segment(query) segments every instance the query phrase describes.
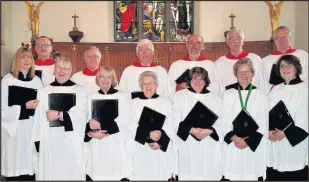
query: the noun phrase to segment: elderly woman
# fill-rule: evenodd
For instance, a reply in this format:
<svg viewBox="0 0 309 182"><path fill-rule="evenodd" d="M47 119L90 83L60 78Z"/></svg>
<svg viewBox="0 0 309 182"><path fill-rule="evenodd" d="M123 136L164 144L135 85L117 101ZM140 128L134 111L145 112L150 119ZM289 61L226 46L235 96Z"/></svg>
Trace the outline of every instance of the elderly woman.
<svg viewBox="0 0 309 182"><path fill-rule="evenodd" d="M5 75L1 82L1 127L2 131L1 138L1 161L2 165L1 170L1 175L6 177L8 181L12 180L31 181L35 181L32 160L32 155L36 153L30 146L30 139L33 120L34 109L37 107L39 100L27 96L24 90L38 89L42 86L42 82L38 77L34 75L35 69L33 57L31 51L25 47L21 47L16 52L13 59L12 72ZM12 102L14 98L24 102ZM12 91L13 87L21 90ZM34 98L37 94L33 94Z"/></svg>
<svg viewBox="0 0 309 182"><path fill-rule="evenodd" d="M220 119L221 115L220 110L222 106L221 99L215 94L206 89L209 86L210 82L207 71L201 67L194 67L189 71L188 88L176 92L173 98L173 119L178 125L177 130L178 128L177 136L175 140L175 155L180 157L173 157L178 160L178 169L175 167L179 180L220 180L222 176L221 144L224 137L218 135L220 131ZM198 102L200 102L219 117L211 127L207 128L198 127L192 123L192 119L185 122L184 121L196 104Z"/></svg>
<svg viewBox="0 0 309 182"><path fill-rule="evenodd" d="M115 70L110 67L102 67L96 76L96 85L101 89L98 91L88 95L88 121L85 136L85 142L87 142L89 150L86 173L87 173L87 181L98 180L119 180L123 178L130 179L128 167L125 160L129 157L124 155L129 153L125 149L125 143L126 139L123 134L126 130L127 122L130 121L131 113L131 104L130 95L117 90L115 87L117 84L117 79ZM103 109L102 115L108 117L107 119L98 121L98 116L92 114L96 109L99 111ZM105 124L106 125L111 123L118 129L116 130L105 128L104 127L104 122L110 122ZM104 105L102 106L95 108L94 102L101 103ZM106 112L114 113L109 117ZM94 129L98 129L98 131L91 131Z"/></svg>
<svg viewBox="0 0 309 182"><path fill-rule="evenodd" d="M86 103L87 96L83 87L71 81L70 79L72 71L72 67L71 60L65 57L61 57L56 61L55 68L55 81L48 85L38 91L38 98L40 102L36 110L34 117L34 123L31 138L32 142L40 142L40 146L38 147L39 155L39 171L37 175L37 180L85 180L84 151L84 144L83 140L86 122L87 106L86 108L87 102Z"/></svg>
<svg viewBox="0 0 309 182"><path fill-rule="evenodd" d="M133 114L134 116L133 121L129 129L131 132L131 141L133 142L131 147L132 157L132 168L133 172L132 176L132 180L167 180L171 177L173 172L172 169L173 166L172 161L172 143L173 129L171 117L171 104L168 98L160 96L156 93L159 84L157 75L151 71L144 71L139 77L139 83L142 91L137 98L133 99ZM147 123L151 118L147 118L144 120L140 120L142 115L144 115L143 111L147 108L154 111L148 114L152 114L156 111L158 115L164 115L165 119L161 130L158 126L154 131L150 127L151 121ZM163 122L155 118L153 122ZM139 135L140 131L146 135ZM142 124L141 122L146 122Z"/></svg>
<svg viewBox="0 0 309 182"><path fill-rule="evenodd" d="M308 181L308 87L307 83L302 81L300 77L302 73L302 67L298 58L293 55L284 55L278 59L276 65L278 65L277 70L277 74L281 76L284 80L284 82L274 87L269 94L269 109L271 109L281 100L285 105L289 112L294 124L288 126L284 129L280 129L276 128L269 131L269 144L270 156L267 173L267 180L284 181L286 180L291 181L299 180L300 181Z"/></svg>
<svg viewBox="0 0 309 182"><path fill-rule="evenodd" d="M255 72L252 61L248 58L239 59L233 66L234 74L236 77L238 82L228 86L223 96L223 119L227 129L224 140L225 142L223 146L223 175L226 180L265 180L266 174L266 161L268 125L268 103L265 95L251 83ZM236 131L232 124L238 115L242 110L246 110L252 118L259 128L247 136L243 136L239 130ZM243 118L239 119L243 120ZM244 122L246 121L239 121Z"/></svg>

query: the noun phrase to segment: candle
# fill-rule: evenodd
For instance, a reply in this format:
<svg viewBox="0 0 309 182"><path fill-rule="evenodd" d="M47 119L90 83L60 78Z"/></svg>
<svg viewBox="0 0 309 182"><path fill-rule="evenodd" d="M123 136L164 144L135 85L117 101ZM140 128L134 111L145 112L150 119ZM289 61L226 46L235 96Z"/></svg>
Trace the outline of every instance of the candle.
<svg viewBox="0 0 309 182"><path fill-rule="evenodd" d="M233 7L231 10L231 14L233 14Z"/></svg>
<svg viewBox="0 0 309 182"><path fill-rule="evenodd" d="M76 16L76 9L74 9L74 16Z"/></svg>

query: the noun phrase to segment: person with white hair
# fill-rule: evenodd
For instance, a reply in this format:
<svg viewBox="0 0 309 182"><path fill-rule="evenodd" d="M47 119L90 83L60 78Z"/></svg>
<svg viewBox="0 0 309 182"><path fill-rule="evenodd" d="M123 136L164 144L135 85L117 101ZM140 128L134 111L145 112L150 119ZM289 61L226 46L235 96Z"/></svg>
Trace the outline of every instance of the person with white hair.
<svg viewBox="0 0 309 182"><path fill-rule="evenodd" d="M262 61L261 57L253 53L251 53L245 50L243 50L244 40L244 34L242 30L229 30L226 37L226 43L229 49L229 52L225 54L227 55L222 56L215 61L215 63L218 73L219 77L220 91L221 95L223 95L223 93L226 89L225 87L236 82L237 82L237 80L233 73L233 66L237 61L237 60L245 58L250 58L252 61L255 69L255 73L252 82L257 88L263 91L264 91L264 79L262 69Z"/></svg>
<svg viewBox="0 0 309 182"><path fill-rule="evenodd" d="M100 68L100 64L102 56L101 52L97 47L93 46L90 46L84 53L84 59L86 64L86 68L85 68L81 71L78 72L74 74L73 75L71 79L72 81L85 87L88 94L91 93L95 92L99 90L99 87L96 85L95 80L96 74L99 72Z"/></svg>
<svg viewBox="0 0 309 182"><path fill-rule="evenodd" d="M154 56L155 55L154 50L154 46L151 41L146 39L141 39L138 43L136 47L136 54L138 59L139 60L132 65L131 65L125 68L121 76L121 78L119 84L118 89L125 92L132 93L133 99L134 95L134 92L141 92L141 88L140 88L138 80L140 74L145 71L151 71L155 72L158 76L159 83L157 91L158 94L167 97L169 97L170 93L170 90L168 82L168 77L166 69L161 66L160 66L153 62Z"/></svg>

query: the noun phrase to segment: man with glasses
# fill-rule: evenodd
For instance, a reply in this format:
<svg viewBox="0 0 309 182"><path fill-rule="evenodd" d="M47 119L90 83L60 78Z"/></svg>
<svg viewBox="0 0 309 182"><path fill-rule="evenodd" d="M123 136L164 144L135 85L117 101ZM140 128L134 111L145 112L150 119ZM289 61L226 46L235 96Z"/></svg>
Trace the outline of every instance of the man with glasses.
<svg viewBox="0 0 309 182"><path fill-rule="evenodd" d="M100 68L100 64L102 55L100 50L96 47L94 46L90 46L84 53L84 59L86 64L86 68L83 69L83 70L76 73L72 76L72 81L85 87L88 94L99 90L99 87L97 86L95 81L96 75L99 72Z"/></svg>
<svg viewBox="0 0 309 182"><path fill-rule="evenodd" d="M264 79L262 69L262 59L257 55L253 53L250 53L244 50L243 51L244 39L244 35L242 30L237 30L233 29L235 30L229 30L226 37L226 43L229 49L229 52L225 54L227 55L222 56L215 61L215 63L218 73L219 77L220 91L221 97L226 89L226 86L236 83L237 81L236 77L234 75L233 70L233 66L239 59L248 58L252 60L254 68L255 68L255 73L252 80L252 84L256 86L259 89L263 91L264 89Z"/></svg>
<svg viewBox="0 0 309 182"><path fill-rule="evenodd" d="M154 47L151 41L146 39L143 39L138 42L136 49L136 53L138 60L136 63L125 68L121 76L121 78L119 84L118 89L124 92L127 92L132 94L132 99L138 96L137 94L141 93L141 89L139 84L138 79L141 73L145 71L151 71L155 72L158 76L159 83L157 91L157 94L162 96L169 97L170 95L170 90L169 86L167 73L166 69L161 66L158 65L153 62L154 58Z"/></svg>
<svg viewBox="0 0 309 182"><path fill-rule="evenodd" d="M308 82L308 53L305 51L299 49L295 49L291 47L291 32L288 27L284 26L280 26L275 30L273 34L273 38L275 45L276 50L271 54L263 58L263 70L265 85L265 92L268 93L273 87L281 82L283 82L283 79L279 79L282 81L276 82L272 82L271 78L270 80L271 71L272 69L276 70L273 67L277 61L282 55L287 54L291 54L295 56L299 59L302 66L303 72L300 76L300 77L304 82Z"/></svg>
<svg viewBox="0 0 309 182"><path fill-rule="evenodd" d="M189 36L188 40L186 43L186 47L188 51L188 56L187 56L180 60L178 60L172 63L169 70L168 74L169 78L169 81L171 85L171 89L175 92L179 90L187 88L187 86L186 81L177 84L175 80L176 80L186 71L184 70L190 69L194 67L201 67L205 69L208 73L209 74L210 84L208 88L211 91L217 94L219 94L219 88L217 71L213 62L207 59L203 56L201 55L201 51L205 49L203 37L197 34L192 34L194 35Z"/></svg>
<svg viewBox="0 0 309 182"><path fill-rule="evenodd" d="M54 61L51 57L52 47L51 39L45 36L41 36L36 39L36 41L35 50L39 58L35 59L35 63L36 75L41 78L42 81L44 86L48 85L52 82L53 82L55 78L54 75L54 71L55 59Z"/></svg>

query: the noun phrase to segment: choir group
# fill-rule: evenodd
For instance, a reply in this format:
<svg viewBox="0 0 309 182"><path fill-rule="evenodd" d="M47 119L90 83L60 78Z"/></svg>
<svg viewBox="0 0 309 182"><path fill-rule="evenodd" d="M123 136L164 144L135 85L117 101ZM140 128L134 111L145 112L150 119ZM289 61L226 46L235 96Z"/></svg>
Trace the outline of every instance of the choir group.
<svg viewBox="0 0 309 182"><path fill-rule="evenodd" d="M276 51L262 59L258 55L243 50L244 36L242 30L231 30L227 33L226 42L230 52L216 60L209 60L200 54L205 49L203 38L197 34L191 35L186 43L188 56L173 62L168 71L162 67L153 62L154 47L151 41L146 39L139 41L136 48L137 62L125 68L118 83L115 69L109 66L100 67L100 61L103 55L97 47L92 46L85 51L84 58L87 67L72 75L72 63L69 58L60 57L56 60L51 59L52 43L48 37L42 36L36 40L35 50L39 56L34 61L31 49L20 47L14 55L11 72L3 76L1 84L1 173L8 180L81 180L85 181L116 180L126 181L135 180L207 180L220 181L239 180L304 181L308 179L308 52L290 47L291 33L287 26L280 26L273 34Z"/></svg>

